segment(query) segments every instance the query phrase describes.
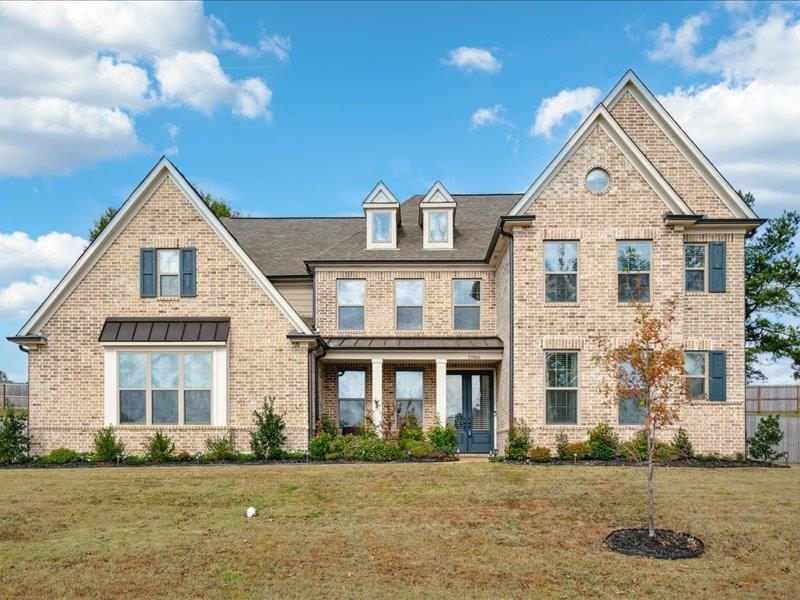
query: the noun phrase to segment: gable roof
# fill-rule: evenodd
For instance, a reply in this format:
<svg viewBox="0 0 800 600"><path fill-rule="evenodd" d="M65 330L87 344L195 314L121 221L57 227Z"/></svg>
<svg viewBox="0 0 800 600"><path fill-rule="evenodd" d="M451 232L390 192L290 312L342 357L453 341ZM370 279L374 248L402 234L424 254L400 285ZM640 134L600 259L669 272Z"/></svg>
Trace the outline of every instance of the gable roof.
<svg viewBox="0 0 800 600"><path fill-rule="evenodd" d="M739 197L738 193L684 131L638 77L633 70L629 70L605 98L602 104L610 111L626 92L630 93L639 103L645 111L695 169L728 208L735 217L743 219L754 219L758 218L752 209Z"/></svg>
<svg viewBox="0 0 800 600"><path fill-rule="evenodd" d="M509 214L516 215L525 213L537 197L546 187L582 144L596 128L600 127L617 146L673 214L690 215L694 214L688 206L617 122L603 104L599 104L569 139L562 149L533 183Z"/></svg>
<svg viewBox="0 0 800 600"><path fill-rule="evenodd" d="M17 336L36 335L40 330L133 218L152 195L165 176L171 177L193 207L229 248L245 269L256 281L297 331L310 334L312 332L296 312L277 291L212 211L205 204L197 191L182 174L166 157L162 157L135 189L95 241L91 243L55 288L20 330Z"/></svg>
<svg viewBox="0 0 800 600"><path fill-rule="evenodd" d="M393 206L400 205L397 199L385 185L382 181L379 181L365 199L362 204L365 207L369 205Z"/></svg>

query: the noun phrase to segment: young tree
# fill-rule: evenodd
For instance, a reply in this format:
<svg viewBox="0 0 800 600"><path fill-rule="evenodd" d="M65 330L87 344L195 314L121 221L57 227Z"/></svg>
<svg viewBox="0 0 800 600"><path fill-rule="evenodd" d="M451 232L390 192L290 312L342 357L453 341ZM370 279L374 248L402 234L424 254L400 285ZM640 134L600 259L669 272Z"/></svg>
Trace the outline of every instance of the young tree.
<svg viewBox="0 0 800 600"><path fill-rule="evenodd" d="M669 336L674 319L675 301L668 301L662 315L656 314L650 305L639 303L635 305L635 330L630 340L621 343L601 337L595 338L599 352L592 358L604 374L603 382L600 387L601 394L614 406L629 402L635 403L644 413L644 428L647 438L647 496L649 537L655 537L653 476L654 472L654 455L658 431L675 423L679 418L681 406L687 401L683 348L673 345Z"/></svg>
<svg viewBox="0 0 800 600"><path fill-rule="evenodd" d="M790 358L794 379L800 379L800 329L785 320L800 317L800 256L794 244L800 231L800 213L793 211L784 211L781 215L771 220L746 242L745 261L746 372L748 380L765 379L759 367L759 358L779 359ZM743 200L752 207L756 199L752 195L739 193Z"/></svg>

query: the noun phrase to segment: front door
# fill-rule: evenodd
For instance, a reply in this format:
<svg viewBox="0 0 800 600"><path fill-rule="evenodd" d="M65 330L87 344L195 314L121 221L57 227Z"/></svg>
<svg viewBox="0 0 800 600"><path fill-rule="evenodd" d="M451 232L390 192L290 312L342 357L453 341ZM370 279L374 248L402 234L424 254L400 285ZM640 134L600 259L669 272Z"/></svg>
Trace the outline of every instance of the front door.
<svg viewBox="0 0 800 600"><path fill-rule="evenodd" d="M447 373L447 424L455 427L457 435L457 447L459 453L490 453L493 449L493 416L492 373L488 371L467 371Z"/></svg>

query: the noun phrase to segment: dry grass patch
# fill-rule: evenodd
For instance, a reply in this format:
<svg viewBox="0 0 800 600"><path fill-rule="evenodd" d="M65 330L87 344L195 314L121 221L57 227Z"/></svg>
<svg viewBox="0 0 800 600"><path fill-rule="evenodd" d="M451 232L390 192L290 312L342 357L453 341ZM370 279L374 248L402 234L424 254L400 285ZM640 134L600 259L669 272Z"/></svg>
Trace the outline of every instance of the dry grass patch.
<svg viewBox="0 0 800 600"><path fill-rule="evenodd" d="M644 473L641 469L608 467L529 467L468 461L456 464L411 464L188 467L172 468L20 470L0 471L0 589L3 597L285 597L347 597L398 598L579 596L664 597L797 597L800 593L800 469L657 469L657 526L693 533L706 543L706 554L697 560L660 562L618 555L603 547L603 537L615 528L645 525ZM259 516L248 521L243 514L250 504L258 508Z"/></svg>

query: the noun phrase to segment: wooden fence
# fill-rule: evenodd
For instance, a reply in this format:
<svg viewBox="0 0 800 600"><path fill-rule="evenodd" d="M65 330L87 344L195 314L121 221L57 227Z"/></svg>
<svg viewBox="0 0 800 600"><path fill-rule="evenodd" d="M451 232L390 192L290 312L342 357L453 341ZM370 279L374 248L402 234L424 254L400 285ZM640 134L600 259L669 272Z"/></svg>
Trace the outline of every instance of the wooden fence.
<svg viewBox="0 0 800 600"><path fill-rule="evenodd" d="M779 415L780 427L785 435L777 451L788 453L787 457L789 462L800 462L800 386L788 385L781 386L748 386L746 390L746 434L749 439L754 434L760 420L765 416L771 414Z"/></svg>
<svg viewBox="0 0 800 600"><path fill-rule="evenodd" d="M3 400L8 399L17 409L28 409L28 383L0 383L0 406L4 404Z"/></svg>

